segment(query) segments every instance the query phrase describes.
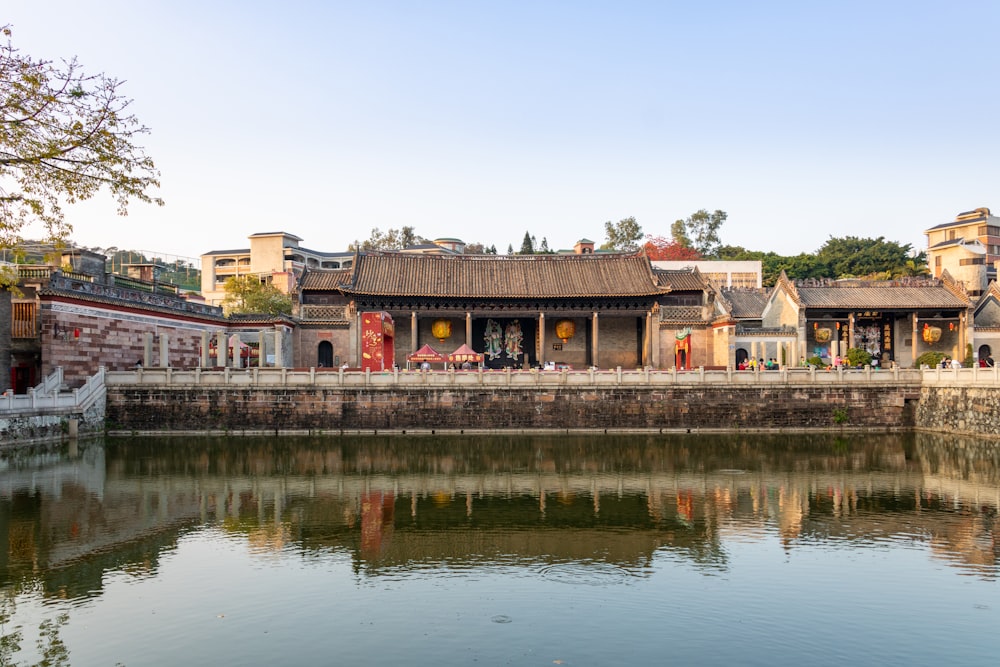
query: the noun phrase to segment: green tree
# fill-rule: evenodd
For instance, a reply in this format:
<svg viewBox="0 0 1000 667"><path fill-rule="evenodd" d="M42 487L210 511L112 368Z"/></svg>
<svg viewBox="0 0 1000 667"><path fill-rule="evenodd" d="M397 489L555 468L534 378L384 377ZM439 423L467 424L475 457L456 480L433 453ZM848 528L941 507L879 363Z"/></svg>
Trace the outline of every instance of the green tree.
<svg viewBox="0 0 1000 667"><path fill-rule="evenodd" d="M680 247L690 249L694 252L697 253L692 247L692 243L687 234L686 226L684 220L676 220L671 226L671 236L675 244Z"/></svg>
<svg viewBox="0 0 1000 667"><path fill-rule="evenodd" d="M125 215L132 200L163 205L162 199L149 195L151 189L159 186L159 172L136 140L150 131L128 110L131 100L120 95L121 82L104 74L86 75L76 59L58 62L27 57L12 45L10 25L0 27L5 43L0 44L0 247L17 247L22 241L20 234L25 225L41 221L53 241L65 241L72 228L65 220L61 205L89 199L104 189L117 201L119 215Z"/></svg>
<svg viewBox="0 0 1000 667"><path fill-rule="evenodd" d="M291 314L293 304L290 296L282 292L271 283L262 283L258 277L250 275L228 277L224 284L225 295L222 306L225 314L243 314L250 313L275 315L286 314Z"/></svg>
<svg viewBox="0 0 1000 667"><path fill-rule="evenodd" d="M526 231L523 239L521 248L518 254L525 255L530 255L535 253L535 249L534 238Z"/></svg>
<svg viewBox="0 0 1000 667"><path fill-rule="evenodd" d="M373 228L369 238L362 242L348 245L348 251L401 250L424 240L415 233L414 226L404 226L399 229L390 229L383 232L377 227Z"/></svg>
<svg viewBox="0 0 1000 667"><path fill-rule="evenodd" d="M903 275L908 261L912 259L912 245L886 241L884 237L873 238L862 238L849 236L840 238L829 238L817 253L817 258L829 267L829 276L835 278L858 277L889 277Z"/></svg>
<svg viewBox="0 0 1000 667"><path fill-rule="evenodd" d="M721 210L716 210L710 213L705 209L701 209L684 220L676 220L671 227L672 234L677 241L686 247L691 247L703 257L710 259L714 258L721 245L719 230L728 217L727 213Z"/></svg>
<svg viewBox="0 0 1000 667"><path fill-rule="evenodd" d="M624 252L634 252L640 247L640 242L644 237L642 230L635 217L622 218L617 224L610 221L605 222L606 241L600 249Z"/></svg>

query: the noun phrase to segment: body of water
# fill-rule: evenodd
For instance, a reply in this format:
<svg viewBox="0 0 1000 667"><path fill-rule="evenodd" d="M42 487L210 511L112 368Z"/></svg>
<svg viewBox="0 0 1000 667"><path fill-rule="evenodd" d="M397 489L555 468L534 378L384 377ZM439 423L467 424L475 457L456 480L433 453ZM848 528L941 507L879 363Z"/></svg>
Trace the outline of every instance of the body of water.
<svg viewBox="0 0 1000 667"><path fill-rule="evenodd" d="M912 434L867 436L605 436L278 438L139 438L0 452L0 664L33 664L43 657L73 665L845 665L995 665L1000 658L1000 520L1000 447L991 442Z"/></svg>

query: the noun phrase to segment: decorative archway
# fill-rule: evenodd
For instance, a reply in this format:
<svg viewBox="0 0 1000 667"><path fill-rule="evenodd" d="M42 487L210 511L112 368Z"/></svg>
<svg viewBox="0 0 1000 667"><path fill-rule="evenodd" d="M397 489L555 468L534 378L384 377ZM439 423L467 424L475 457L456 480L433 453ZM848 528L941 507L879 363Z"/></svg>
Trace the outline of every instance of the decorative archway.
<svg viewBox="0 0 1000 667"><path fill-rule="evenodd" d="M743 348L737 348L735 355L735 367L740 368L742 364L746 363L749 357L749 354L747 350Z"/></svg>
<svg viewBox="0 0 1000 667"><path fill-rule="evenodd" d="M988 360L992 360L991 352L991 348L988 344L984 344L979 347L978 352L978 357L980 366L988 366L992 365Z"/></svg>
<svg viewBox="0 0 1000 667"><path fill-rule="evenodd" d="M334 367L333 352L333 347L331 342L327 341L321 341L318 346L317 357L317 367Z"/></svg>

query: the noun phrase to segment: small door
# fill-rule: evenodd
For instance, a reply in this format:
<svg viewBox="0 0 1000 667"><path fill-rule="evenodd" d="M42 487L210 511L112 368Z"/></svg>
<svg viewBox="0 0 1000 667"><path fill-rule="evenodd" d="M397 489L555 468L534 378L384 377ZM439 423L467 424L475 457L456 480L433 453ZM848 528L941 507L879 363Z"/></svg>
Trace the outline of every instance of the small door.
<svg viewBox="0 0 1000 667"><path fill-rule="evenodd" d="M334 363L333 354L333 345L328 341L321 341L318 346L317 365L319 367L333 367Z"/></svg>

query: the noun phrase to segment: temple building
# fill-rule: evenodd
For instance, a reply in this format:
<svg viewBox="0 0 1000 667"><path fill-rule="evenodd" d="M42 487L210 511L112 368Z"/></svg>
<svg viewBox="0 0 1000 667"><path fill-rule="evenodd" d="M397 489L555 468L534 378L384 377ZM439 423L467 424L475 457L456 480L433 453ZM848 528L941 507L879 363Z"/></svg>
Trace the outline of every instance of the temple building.
<svg viewBox="0 0 1000 667"><path fill-rule="evenodd" d="M350 269L338 271L307 271L300 286L298 364L310 366L346 360L350 366L359 365L360 312L386 312L393 318L396 359L427 344L440 351L451 351L464 344L483 355L486 368L526 368L542 366L547 362L578 368L635 368L673 363L673 343L667 346L671 359L664 358L664 341L676 338L663 325L661 310L677 298L668 272L655 272L643 254L495 255L424 255L393 252L360 252ZM696 277L693 285L683 285L693 296L680 305L688 316L683 324L705 326L702 305L710 286ZM691 282L692 272L676 272ZM693 362L689 351L685 364Z"/></svg>

